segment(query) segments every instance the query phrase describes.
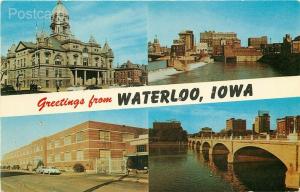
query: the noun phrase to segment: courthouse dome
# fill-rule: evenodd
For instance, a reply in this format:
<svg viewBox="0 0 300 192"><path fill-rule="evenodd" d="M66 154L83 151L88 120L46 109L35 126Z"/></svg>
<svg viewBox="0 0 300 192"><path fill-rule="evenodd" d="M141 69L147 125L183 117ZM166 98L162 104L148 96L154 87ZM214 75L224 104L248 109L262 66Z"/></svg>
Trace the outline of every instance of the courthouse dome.
<svg viewBox="0 0 300 192"><path fill-rule="evenodd" d="M61 13L65 15L68 15L68 11L67 10L64 6L61 0L58 0L57 4L52 11L52 15L56 14L60 14Z"/></svg>

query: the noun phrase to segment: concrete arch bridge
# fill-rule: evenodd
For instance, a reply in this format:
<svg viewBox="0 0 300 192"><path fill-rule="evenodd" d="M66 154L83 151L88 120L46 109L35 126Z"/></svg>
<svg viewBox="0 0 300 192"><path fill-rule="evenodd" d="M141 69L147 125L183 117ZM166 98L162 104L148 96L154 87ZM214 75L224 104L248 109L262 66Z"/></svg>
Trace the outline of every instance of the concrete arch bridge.
<svg viewBox="0 0 300 192"><path fill-rule="evenodd" d="M300 164L299 166L300 158L299 150L300 140L290 140L268 139L239 138L208 138L192 137L188 139L188 145L194 149L204 152L207 152L210 156L216 154L227 154L227 162L230 163L252 161L261 160L259 156L255 157L255 155L263 151L278 159L284 165L286 169L285 178L285 183L287 188L293 188L297 189L300 188ZM254 158L240 158L239 155L246 151L249 151L249 149L254 149L257 151L251 155Z"/></svg>

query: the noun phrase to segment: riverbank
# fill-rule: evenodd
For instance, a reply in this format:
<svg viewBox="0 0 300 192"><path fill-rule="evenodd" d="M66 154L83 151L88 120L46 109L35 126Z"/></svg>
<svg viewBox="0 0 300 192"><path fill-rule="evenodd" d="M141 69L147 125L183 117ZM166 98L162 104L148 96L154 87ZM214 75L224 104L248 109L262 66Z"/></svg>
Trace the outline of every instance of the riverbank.
<svg viewBox="0 0 300 192"><path fill-rule="evenodd" d="M286 55L280 54L276 54L272 55L265 55L258 61L262 63L268 64L273 68L281 73L285 75L300 75L300 54L290 54Z"/></svg>
<svg viewBox="0 0 300 192"><path fill-rule="evenodd" d="M169 76L174 75L176 74L186 72L184 71L177 71L176 69L172 68L163 68L165 69L160 69L156 71L153 71L148 73L148 81L151 82L152 82L168 78ZM187 67L186 71L191 71L198 68L203 66L207 64L208 63L200 62L198 63L188 64L188 69Z"/></svg>

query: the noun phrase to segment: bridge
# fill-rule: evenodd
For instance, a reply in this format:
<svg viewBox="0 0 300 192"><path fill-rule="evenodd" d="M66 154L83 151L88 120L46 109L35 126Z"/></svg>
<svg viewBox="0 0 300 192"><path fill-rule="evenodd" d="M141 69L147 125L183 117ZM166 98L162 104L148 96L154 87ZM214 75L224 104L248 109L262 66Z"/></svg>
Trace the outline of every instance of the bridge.
<svg viewBox="0 0 300 192"><path fill-rule="evenodd" d="M188 145L193 148L201 152L205 152L209 154L209 158L212 158L212 155L219 154L227 154L227 161L229 164L238 162L242 162L264 160L259 155L262 151L270 155L280 161L284 165L286 169L285 178L285 183L287 188L291 188L296 189L300 188L300 164L299 166L300 158L299 149L300 141L297 139L279 139L267 137L265 138L244 137L244 138L240 136L235 138L231 136L232 137L192 137L188 138ZM249 151L250 148L253 151L257 150L249 156L246 151ZM244 159L242 154L244 153Z"/></svg>

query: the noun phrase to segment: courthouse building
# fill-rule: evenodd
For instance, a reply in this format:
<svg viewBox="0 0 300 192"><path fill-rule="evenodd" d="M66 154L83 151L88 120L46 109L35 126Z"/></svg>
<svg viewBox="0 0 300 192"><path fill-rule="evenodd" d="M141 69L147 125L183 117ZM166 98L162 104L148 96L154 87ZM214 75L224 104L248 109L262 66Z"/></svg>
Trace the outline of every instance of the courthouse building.
<svg viewBox="0 0 300 192"><path fill-rule="evenodd" d="M75 38L72 34L69 19L69 13L60 0L52 11L50 30L52 34L48 35L44 32L40 32L36 34L36 41L32 42L20 41L17 45L13 44L9 49L7 55L7 70L8 74L7 78L8 84L28 90L31 84L35 84L47 89L55 88L57 85L61 87L67 87L79 85L83 86L92 85L108 85L113 83L113 71L112 66L114 57L114 53L106 41L102 47L92 35L87 43Z"/></svg>
<svg viewBox="0 0 300 192"><path fill-rule="evenodd" d="M87 171L97 171L97 169L104 169L100 166L110 166L108 165L103 165L103 158L107 164L110 160L119 159L123 160L123 159L137 155L141 155L136 152L143 152L142 155L148 155L147 154L148 147L146 142L133 142L134 140L138 140L139 136L148 134L148 129L138 128L124 125L120 125L100 122L88 121L46 137L36 140L29 144L4 155L1 162L2 166L8 166L19 165L21 169L27 169L31 170L37 167L39 160L46 166L53 166L63 170L72 170L74 165L78 163L82 164ZM102 161L102 165L98 163Z"/></svg>

